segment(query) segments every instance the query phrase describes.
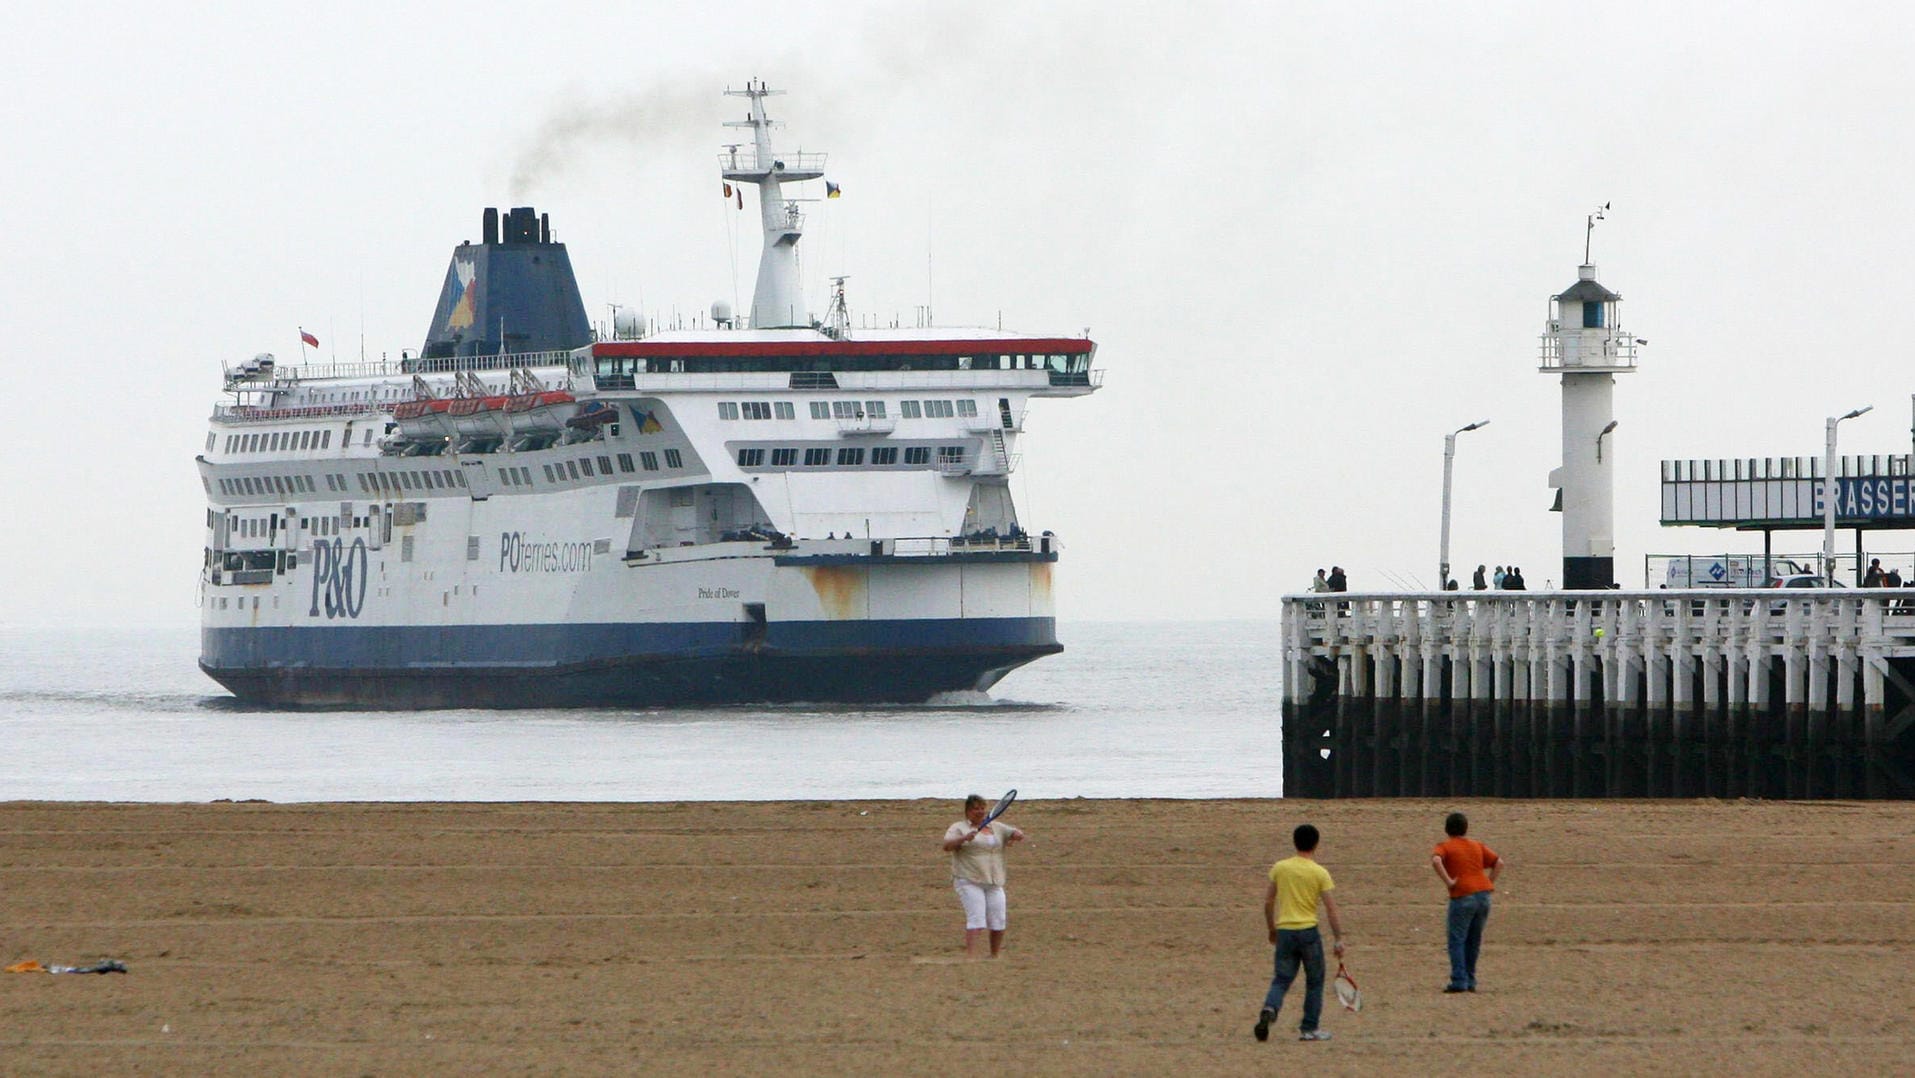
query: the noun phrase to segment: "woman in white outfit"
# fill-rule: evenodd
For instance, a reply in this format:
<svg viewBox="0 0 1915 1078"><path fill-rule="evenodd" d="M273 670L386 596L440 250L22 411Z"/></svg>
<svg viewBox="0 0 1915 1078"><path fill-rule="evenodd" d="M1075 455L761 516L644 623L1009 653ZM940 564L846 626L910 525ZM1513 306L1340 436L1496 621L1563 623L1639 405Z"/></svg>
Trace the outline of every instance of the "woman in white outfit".
<svg viewBox="0 0 1915 1078"><path fill-rule="evenodd" d="M952 824L946 833L941 847L952 855L953 884L966 916L965 948L968 955L979 958L979 947L986 929L989 933L989 955L996 958L1002 947L1006 928L1005 869L1003 852L1007 844L1023 840L1026 833L999 820L983 825L989 807L983 797L972 793L964 802L965 819Z"/></svg>

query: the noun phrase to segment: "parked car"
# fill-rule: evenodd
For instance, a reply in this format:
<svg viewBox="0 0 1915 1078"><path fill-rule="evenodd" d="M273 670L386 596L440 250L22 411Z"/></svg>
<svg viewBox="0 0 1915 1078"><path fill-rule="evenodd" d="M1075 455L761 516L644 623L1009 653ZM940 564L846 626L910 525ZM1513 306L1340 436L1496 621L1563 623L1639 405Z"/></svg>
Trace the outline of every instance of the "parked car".
<svg viewBox="0 0 1915 1078"><path fill-rule="evenodd" d="M1844 585L1838 583L1828 584L1820 574L1797 573L1778 578L1770 585L1774 589L1843 589ZM1781 601L1773 601L1770 607L1770 614L1778 615L1786 612L1788 604Z"/></svg>

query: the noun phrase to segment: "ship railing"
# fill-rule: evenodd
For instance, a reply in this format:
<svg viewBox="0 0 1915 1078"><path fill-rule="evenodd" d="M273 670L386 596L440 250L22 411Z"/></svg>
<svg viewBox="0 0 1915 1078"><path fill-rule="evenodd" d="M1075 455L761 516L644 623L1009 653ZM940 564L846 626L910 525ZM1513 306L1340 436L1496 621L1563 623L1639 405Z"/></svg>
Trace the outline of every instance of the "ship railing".
<svg viewBox="0 0 1915 1078"><path fill-rule="evenodd" d="M1015 535L998 535L987 531L966 536L942 537L901 537L889 541L889 554L899 557L936 557L967 552L1030 551L1036 549L1048 553L1055 547L1055 536L1048 534L1036 537L1021 532Z"/></svg>
<svg viewBox="0 0 1915 1078"><path fill-rule="evenodd" d="M378 402L353 402L344 404L311 406L273 407L245 404L215 405L212 420L230 423L265 422L280 420L335 416L360 416L386 411Z"/></svg>
<svg viewBox="0 0 1915 1078"><path fill-rule="evenodd" d="M890 434L895 430L897 422L894 418L862 416L855 418L844 418L837 420L837 428L841 436L882 436Z"/></svg>
<svg viewBox="0 0 1915 1078"><path fill-rule="evenodd" d="M820 173L825 169L827 154L820 152L775 153L769 157L761 157L753 148L740 152L720 153L718 157L722 170L728 178L742 178L775 172L787 174Z"/></svg>
<svg viewBox="0 0 1915 1078"><path fill-rule="evenodd" d="M294 386L306 381L393 377L412 374L505 370L523 367L531 368L568 366L572 357L570 350L549 350L536 352L436 357L406 357L401 359L343 363L276 366L266 371L249 371L224 365L225 383L229 390L261 390Z"/></svg>
<svg viewBox="0 0 1915 1078"><path fill-rule="evenodd" d="M1052 370L1048 371L1050 385L1054 387L1076 387L1099 388L1103 384L1105 371L1101 368L1079 371L1064 371Z"/></svg>

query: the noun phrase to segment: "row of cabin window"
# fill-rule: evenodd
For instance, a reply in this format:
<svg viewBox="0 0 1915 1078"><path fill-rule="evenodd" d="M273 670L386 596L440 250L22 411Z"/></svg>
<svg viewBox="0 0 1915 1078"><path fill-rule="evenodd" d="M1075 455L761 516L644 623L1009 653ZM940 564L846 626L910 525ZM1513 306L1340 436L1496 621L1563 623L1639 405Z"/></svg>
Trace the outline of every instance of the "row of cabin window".
<svg viewBox="0 0 1915 1078"><path fill-rule="evenodd" d="M887 419L887 403L882 400L809 401L810 417L814 419ZM721 420L762 420L795 418L795 406L789 401L720 401L717 408ZM899 401L900 418L949 418L954 416L975 417L978 413L977 402L972 399L945 400L941 399L909 400Z"/></svg>
<svg viewBox="0 0 1915 1078"><path fill-rule="evenodd" d="M265 517L238 517L233 520L233 533L236 538L276 539L278 527L278 514L271 514L270 521ZM335 516L300 517L300 525L316 537L324 538L338 535L341 531L339 518ZM364 527L364 517L352 517L354 527Z"/></svg>
<svg viewBox="0 0 1915 1078"><path fill-rule="evenodd" d="M616 472L612 455L589 456L541 465L546 481L555 484L639 471L655 472L660 470L659 454L652 451L641 451L636 454L621 452L616 454ZM534 482L529 466L499 467L498 476L503 486L532 486ZM672 470L682 469L684 465L681 451L675 448L663 449L664 468Z"/></svg>
<svg viewBox="0 0 1915 1078"><path fill-rule="evenodd" d="M229 434L226 438L224 452L228 454L241 453L270 452L284 450L301 451L311 449L329 449L332 442L330 429L312 430L260 432L249 434Z"/></svg>
<svg viewBox="0 0 1915 1078"><path fill-rule="evenodd" d="M867 449L860 447L840 447L835 450L835 464L841 467L856 467L865 465ZM826 446L803 449L803 467L823 467L833 465L834 450ZM894 466L899 464L900 448L892 446L870 448L869 461L872 466ZM799 465L799 449L782 447L769 450L770 467L790 467ZM929 466L931 459L931 447L912 446L901 449L904 466ZM764 467L767 459L767 450L760 448L740 448L737 454L737 462L742 467ZM940 463L962 463L965 454L964 446L938 446L936 455Z"/></svg>
<svg viewBox="0 0 1915 1078"><path fill-rule="evenodd" d="M645 358L595 356L595 372L600 375L656 373L727 373L750 372L922 370L1049 370L1061 372L1082 372L1088 370L1090 353L1061 354L897 355L820 357L812 359L779 356L759 357L660 357Z"/></svg>
<svg viewBox="0 0 1915 1078"><path fill-rule="evenodd" d="M363 493L464 489L464 476L451 469L426 469L395 472L357 473L358 489ZM312 477L305 475L238 477L218 480L220 492L229 496L293 495L318 492ZM329 491L346 494L351 488L344 473L325 473L321 475Z"/></svg>
<svg viewBox="0 0 1915 1078"><path fill-rule="evenodd" d="M737 420L742 418L746 420L795 419L795 405L789 401L751 401L731 402L718 402L719 415L722 420Z"/></svg>

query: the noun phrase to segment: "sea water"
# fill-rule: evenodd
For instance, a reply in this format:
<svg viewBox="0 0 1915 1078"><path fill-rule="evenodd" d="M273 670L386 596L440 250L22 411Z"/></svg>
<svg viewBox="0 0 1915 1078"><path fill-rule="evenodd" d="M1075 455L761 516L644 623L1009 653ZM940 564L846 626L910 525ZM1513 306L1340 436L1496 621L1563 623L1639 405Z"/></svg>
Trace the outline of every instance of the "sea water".
<svg viewBox="0 0 1915 1078"><path fill-rule="evenodd" d="M1266 797L1280 794L1279 655L1275 623L1080 623L1059 625L1066 652L1021 668L988 693L963 693L912 706L805 705L617 710L286 712L245 707L196 669L198 629L0 630L0 800L204 801L222 798L276 801L634 801L946 798L1018 788L1022 797Z"/></svg>

